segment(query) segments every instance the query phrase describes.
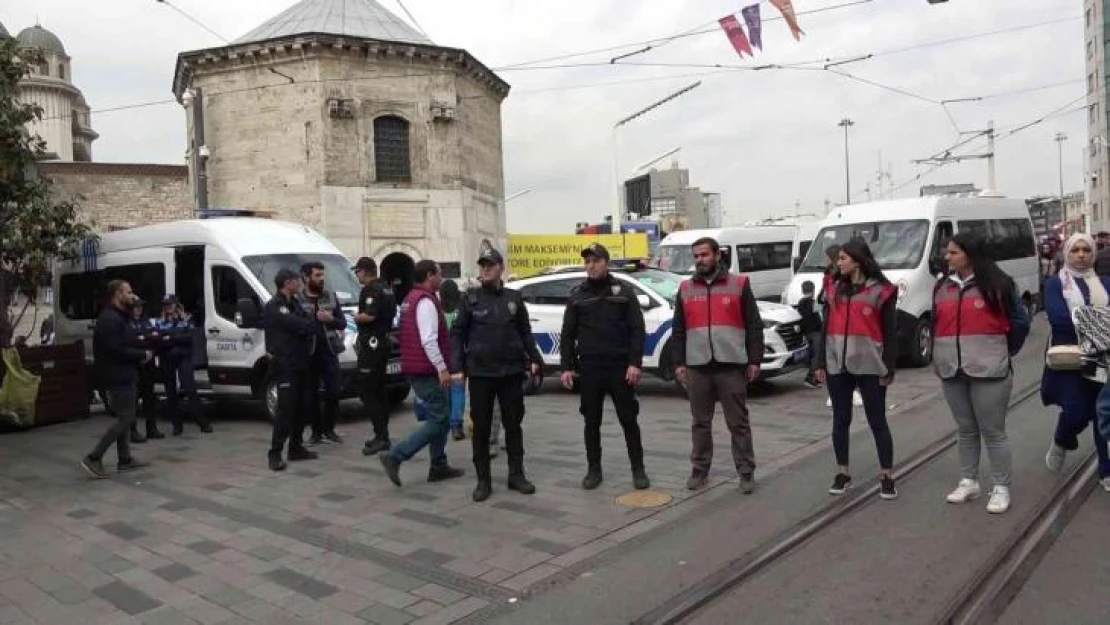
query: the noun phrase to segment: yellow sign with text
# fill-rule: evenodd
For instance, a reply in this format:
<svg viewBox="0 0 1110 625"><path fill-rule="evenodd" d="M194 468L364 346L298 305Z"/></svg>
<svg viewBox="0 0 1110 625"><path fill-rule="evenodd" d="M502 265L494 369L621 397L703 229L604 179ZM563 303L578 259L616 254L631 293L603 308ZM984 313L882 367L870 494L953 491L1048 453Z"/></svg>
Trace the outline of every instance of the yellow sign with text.
<svg viewBox="0 0 1110 625"><path fill-rule="evenodd" d="M508 235L507 261L509 274L519 278L535 275L549 268L570 265L580 266L582 262L581 250L595 241L606 247L612 259L633 258L647 258L649 254L648 239L646 233L629 233L617 235L590 235Z"/></svg>

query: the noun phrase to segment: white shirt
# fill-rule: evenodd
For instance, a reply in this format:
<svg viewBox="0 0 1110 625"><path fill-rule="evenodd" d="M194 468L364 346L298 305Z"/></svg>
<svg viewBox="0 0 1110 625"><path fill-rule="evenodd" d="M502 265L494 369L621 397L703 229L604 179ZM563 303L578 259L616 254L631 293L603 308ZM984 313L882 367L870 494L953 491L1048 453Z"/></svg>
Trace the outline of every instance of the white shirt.
<svg viewBox="0 0 1110 625"><path fill-rule="evenodd" d="M417 327L424 351L429 360L439 372L445 371L447 367L438 344L439 316L435 303L426 298L419 301L416 311L416 317Z"/></svg>

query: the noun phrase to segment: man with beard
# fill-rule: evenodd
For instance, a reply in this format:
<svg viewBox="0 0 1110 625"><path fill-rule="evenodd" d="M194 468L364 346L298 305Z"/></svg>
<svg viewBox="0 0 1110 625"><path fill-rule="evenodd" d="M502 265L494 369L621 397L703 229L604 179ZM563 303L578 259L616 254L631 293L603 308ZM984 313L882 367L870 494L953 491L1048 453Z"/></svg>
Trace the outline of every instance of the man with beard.
<svg viewBox="0 0 1110 625"><path fill-rule="evenodd" d="M310 318L316 319L319 323L316 340L317 348L309 364L307 384L304 394L307 412L311 419L312 434L308 445L316 445L322 442L341 443L342 439L335 431L341 382L338 356L345 348L342 333L346 327L345 316L335 293L325 289L325 266L319 262L308 262L301 267L305 282L304 297L299 301ZM324 389L323 410L321 411L319 391L322 383Z"/></svg>
<svg viewBox="0 0 1110 625"><path fill-rule="evenodd" d="M523 362L529 362L532 375L539 371L542 359L534 340L526 308L519 291L505 289L501 279L505 263L499 251L488 247L478 258L481 286L468 290L461 301L456 319L451 329L451 370L453 377L461 378L465 374L469 382L474 430L472 438L473 460L479 481L472 495L475 502L486 501L491 493L490 442L494 400L500 404L508 456L508 489L530 496L536 488L525 476L523 464L524 453L522 427L524 412L523 383L524 379Z"/></svg>
<svg viewBox="0 0 1110 625"><path fill-rule="evenodd" d="M580 390L580 411L585 420L585 440L588 470L581 486L588 491L598 488L602 481L600 429L605 395L612 398L625 439L636 489L647 489L651 485L644 467L641 434L637 420L639 409L634 387L640 382L645 335L644 318L635 292L628 284L611 276L608 267L610 255L604 246L594 242L581 252L588 278L572 291L564 316L561 334L561 383L569 389L573 386L576 371Z"/></svg>
<svg viewBox="0 0 1110 625"><path fill-rule="evenodd" d="M747 384L758 379L764 349L763 324L756 299L745 276L731 273L720 265L721 253L716 239L702 237L692 244L696 274L682 283L675 304L671 341L676 377L687 387L692 415L692 471L686 487L696 491L706 485L713 454L712 422L717 402L721 403L730 433L733 458L740 477L740 491L747 495L754 491L755 460L750 423L746 402Z"/></svg>
<svg viewBox="0 0 1110 625"><path fill-rule="evenodd" d="M368 456L389 450L391 446L389 434L389 404L387 384L387 370L391 345L390 334L397 309L394 297L378 278L377 264L371 257L361 257L352 269L363 287L359 295L358 310L355 319L358 329L357 343L358 349L358 380L363 402L370 414L374 437L366 441L362 453Z"/></svg>

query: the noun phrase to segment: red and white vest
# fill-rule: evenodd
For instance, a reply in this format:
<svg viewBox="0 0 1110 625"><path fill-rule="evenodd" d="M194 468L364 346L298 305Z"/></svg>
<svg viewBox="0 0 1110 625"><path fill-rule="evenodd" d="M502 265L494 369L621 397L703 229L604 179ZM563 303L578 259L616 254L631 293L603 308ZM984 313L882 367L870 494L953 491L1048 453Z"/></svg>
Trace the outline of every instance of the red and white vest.
<svg viewBox="0 0 1110 625"><path fill-rule="evenodd" d="M896 289L893 285L869 281L855 294L847 295L834 285L826 296L828 307L828 316L826 324L826 367L830 375L849 373L856 375L875 375L885 378L889 373L883 359L883 334L882 309L884 304L895 295Z"/></svg>
<svg viewBox="0 0 1110 625"><path fill-rule="evenodd" d="M1010 321L1004 311L995 311L990 308L978 287L973 284L962 286L948 280L938 286L934 294L934 335L933 360L936 373L942 379L955 378L960 371L972 378L1004 378L1009 374L1011 367L1007 336L1010 330Z"/></svg>
<svg viewBox="0 0 1110 625"><path fill-rule="evenodd" d="M685 353L687 366L701 366L712 362L747 365L746 329L742 297L747 281L747 277L725 271L710 284L695 276L682 282L679 294L681 298L687 335Z"/></svg>

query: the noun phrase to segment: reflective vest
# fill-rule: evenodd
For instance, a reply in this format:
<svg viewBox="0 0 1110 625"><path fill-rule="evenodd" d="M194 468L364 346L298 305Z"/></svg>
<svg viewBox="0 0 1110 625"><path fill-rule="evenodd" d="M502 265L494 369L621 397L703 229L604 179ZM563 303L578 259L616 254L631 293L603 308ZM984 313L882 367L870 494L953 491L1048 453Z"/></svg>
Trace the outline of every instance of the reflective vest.
<svg viewBox="0 0 1110 625"><path fill-rule="evenodd" d="M990 308L977 286L972 283L962 287L948 279L936 289L934 295L934 337L933 358L935 371L941 379L951 379L961 372L972 378L1005 378L1010 372L1010 359L1007 336L1010 330L1009 318L1004 311L995 311Z"/></svg>
<svg viewBox="0 0 1110 625"><path fill-rule="evenodd" d="M701 366L714 362L744 365L748 363L744 309L742 298L747 281L745 276L730 273L725 271L710 284L699 278L691 278L681 282L680 291L686 329L686 364L690 366Z"/></svg>
<svg viewBox="0 0 1110 625"><path fill-rule="evenodd" d="M884 305L897 291L893 285L870 281L854 294L846 294L834 286L827 297L828 313L826 336L826 365L828 374L850 373L856 375L875 375L885 378L889 373L883 359L883 345L884 341L881 310Z"/></svg>
<svg viewBox="0 0 1110 625"><path fill-rule="evenodd" d="M414 286L406 296L401 307L400 332L399 336L402 373L406 376L436 376L438 371L428 358L424 350L417 322L417 307L421 300L428 299L434 303L438 317L438 330L437 343L445 365L449 366L450 354L446 321L439 301L435 294L419 286Z"/></svg>

